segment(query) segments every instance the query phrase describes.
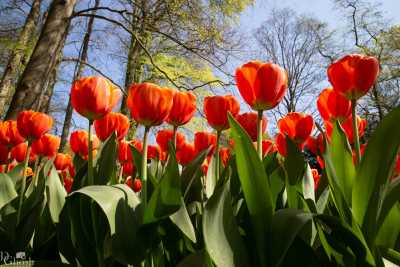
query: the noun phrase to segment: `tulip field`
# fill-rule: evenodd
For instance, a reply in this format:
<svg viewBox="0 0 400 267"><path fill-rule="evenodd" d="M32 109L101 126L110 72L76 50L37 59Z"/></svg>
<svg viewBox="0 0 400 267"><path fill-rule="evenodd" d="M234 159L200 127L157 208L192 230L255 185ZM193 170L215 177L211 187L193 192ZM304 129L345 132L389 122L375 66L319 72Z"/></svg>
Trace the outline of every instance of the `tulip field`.
<svg viewBox="0 0 400 267"><path fill-rule="evenodd" d="M400 266L400 107L395 108L386 115L368 139L363 137L367 122L357 114L357 102L373 87L380 70L377 58L358 54L348 54L328 66L326 78L332 87L321 90L315 104L322 122L308 114L292 111L278 119L275 133L267 132L270 110L276 108L287 92L288 78L286 70L274 63L251 61L237 68L234 74L238 93L243 99L230 95L208 95L200 106L191 92L167 88L149 82L132 84L127 91L127 105L130 117L113 111L123 92L102 76L83 77L75 81L70 91L72 108L86 121L87 129L70 133L67 153L59 153L60 138L52 134L53 118L47 114L31 110L21 111L15 120L0 121L0 252L9 255L24 253L24 260L3 266L66 266L199 267L358 266ZM195 116L198 109L203 111L210 131L195 132L191 137L181 129ZM140 129L134 136L129 134L133 123ZM252 112L242 112L241 102L251 108ZM222 134L230 139L222 143Z"/></svg>

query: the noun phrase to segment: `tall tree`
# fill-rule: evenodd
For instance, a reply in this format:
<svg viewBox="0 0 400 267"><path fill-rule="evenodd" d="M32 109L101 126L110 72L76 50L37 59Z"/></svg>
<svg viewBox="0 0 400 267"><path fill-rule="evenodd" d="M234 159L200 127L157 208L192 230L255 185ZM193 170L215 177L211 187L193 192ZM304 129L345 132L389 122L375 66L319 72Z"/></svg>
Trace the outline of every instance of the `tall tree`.
<svg viewBox="0 0 400 267"><path fill-rule="evenodd" d="M10 56L7 64L3 73L0 83L0 114L2 114L5 110L7 103L12 96L14 91L15 83L18 77L18 70L20 69L21 63L25 56L28 49L28 45L35 36L38 23L40 15L41 0L34 0L31 5L31 7L22 29L17 40L16 41L15 46Z"/></svg>
<svg viewBox="0 0 400 267"><path fill-rule="evenodd" d="M278 107L277 111L280 115L296 111L303 111L310 108L310 99L314 97L316 89L323 78L323 69L319 62L321 57L317 49L321 46L318 33L322 31L326 26L318 20L308 17L300 16L290 9L273 9L269 17L256 32L255 36L264 58L282 66L287 71L288 77L288 89L283 101Z"/></svg>
<svg viewBox="0 0 400 267"><path fill-rule="evenodd" d="M18 82L16 89L5 118L8 119L16 118L17 114L22 110L32 108L36 100L40 95L42 90L55 66L57 61L55 56L63 46L64 37L68 29L76 0L53 0L49 9L46 21L44 25L39 38L34 49L30 59L25 68Z"/></svg>

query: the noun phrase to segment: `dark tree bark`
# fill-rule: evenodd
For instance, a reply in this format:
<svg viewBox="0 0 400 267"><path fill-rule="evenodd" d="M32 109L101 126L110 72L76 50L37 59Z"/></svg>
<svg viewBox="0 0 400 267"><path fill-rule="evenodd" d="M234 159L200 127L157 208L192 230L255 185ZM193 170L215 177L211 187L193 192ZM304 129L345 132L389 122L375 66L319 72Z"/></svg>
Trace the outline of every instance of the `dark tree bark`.
<svg viewBox="0 0 400 267"><path fill-rule="evenodd" d="M0 82L0 114L4 114L6 106L12 96L14 92L14 88L18 75L18 71L25 56L27 46L34 37L37 26L39 21L40 13L41 0L34 0L31 7L30 11L25 21L25 23L16 43L15 47L9 58L8 62L3 74L2 78Z"/></svg>
<svg viewBox="0 0 400 267"><path fill-rule="evenodd" d="M18 82L15 93L10 104L8 111L5 117L7 119L15 119L20 111L33 108L36 99L40 96L41 92L56 64L56 56L63 45L64 37L68 29L76 0L54 0L51 4L47 18L42 31L29 61L25 69Z"/></svg>
<svg viewBox="0 0 400 267"><path fill-rule="evenodd" d="M88 20L87 28L81 47L81 52L79 58L79 62L77 62L76 69L73 79L73 81L80 78L84 69L87 58L89 45L93 27L95 17L91 16ZM66 143L67 143L67 139L69 135L73 112L73 110L70 97L69 96L64 120L59 151L62 152L64 151ZM100 0L96 0L94 5L94 9L98 7L100 3ZM97 10L93 10L92 13L94 16Z"/></svg>

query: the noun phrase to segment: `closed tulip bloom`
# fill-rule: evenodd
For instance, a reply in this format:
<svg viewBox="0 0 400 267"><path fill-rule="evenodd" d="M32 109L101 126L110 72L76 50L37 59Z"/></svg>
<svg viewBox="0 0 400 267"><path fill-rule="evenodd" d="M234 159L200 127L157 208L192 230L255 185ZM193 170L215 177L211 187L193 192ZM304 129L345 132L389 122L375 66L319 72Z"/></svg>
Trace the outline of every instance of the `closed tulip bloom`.
<svg viewBox="0 0 400 267"><path fill-rule="evenodd" d="M28 144L26 143L22 143L12 148L10 152L10 158L15 160L18 162L22 162L24 161L26 157ZM36 158L36 156L32 149L30 152L29 158L29 162L33 162Z"/></svg>
<svg viewBox="0 0 400 267"><path fill-rule="evenodd" d="M174 126L181 126L189 122L193 116L196 110L196 96L190 92L175 92L173 99L173 104L168 116L167 121L170 124Z"/></svg>
<svg viewBox="0 0 400 267"><path fill-rule="evenodd" d="M142 186L141 180L136 178L134 179L131 178L133 177L128 177L125 182L125 183L128 187L132 188L133 191L137 193L138 192L141 190Z"/></svg>
<svg viewBox="0 0 400 267"><path fill-rule="evenodd" d="M250 113L245 113L237 115L236 119L240 125L244 128L249 135L252 140L253 141L257 141L257 136L258 134L257 129L258 131L257 126L258 114L256 113L248 112ZM262 122L262 133L264 133L266 129L267 124L267 120L263 115Z"/></svg>
<svg viewBox="0 0 400 267"><path fill-rule="evenodd" d="M347 99L354 100L358 99L367 93L376 81L379 73L379 61L374 57L357 54L350 54L340 59L329 66L327 72L330 83L333 85L333 89L340 94L344 95Z"/></svg>
<svg viewBox="0 0 400 267"><path fill-rule="evenodd" d="M88 157L89 150L88 145L88 132L81 130L77 130L71 134L69 142L70 144L71 150L76 154L80 155L84 159ZM92 141L92 151L95 151L99 146L99 139L94 135L91 137Z"/></svg>
<svg viewBox="0 0 400 267"><path fill-rule="evenodd" d="M72 189L72 187L74 180L70 178L65 178L63 179L64 183L64 187L65 187L67 193L71 193Z"/></svg>
<svg viewBox="0 0 400 267"><path fill-rule="evenodd" d="M206 118L210 126L214 128L215 130L220 131L224 130L229 128L228 115L228 111L234 117L239 113L240 107L238 102L231 94L226 96L212 96L204 98L204 110Z"/></svg>
<svg viewBox="0 0 400 267"><path fill-rule="evenodd" d="M286 135L296 143L304 143L310 135L312 131L314 126L314 122L312 117L313 116L297 112L289 113L278 121L278 127L281 133Z"/></svg>
<svg viewBox="0 0 400 267"><path fill-rule="evenodd" d="M230 158L231 154L231 152L229 148L223 147L219 150L219 157L224 167L226 167Z"/></svg>
<svg viewBox="0 0 400 267"><path fill-rule="evenodd" d="M331 120L329 121L337 120L342 121L348 118L351 114L351 101L346 98L342 95L337 93L331 88L325 88L320 94L317 101L317 107L320 114L323 120Z"/></svg>
<svg viewBox="0 0 400 267"><path fill-rule="evenodd" d="M81 115L85 117L90 120L94 120L99 119L111 112L121 98L122 94L120 90L108 80L102 77L97 77L92 76L88 77L84 77L74 82L71 91L71 104L74 109Z"/></svg>
<svg viewBox="0 0 400 267"><path fill-rule="evenodd" d="M204 132L196 132L194 138L194 145L197 152L198 153L199 153L211 147L211 149L208 155L212 155L214 152L217 140L217 138L215 134Z"/></svg>
<svg viewBox="0 0 400 267"><path fill-rule="evenodd" d="M9 151L8 147L0 143L0 165L7 163L9 155Z"/></svg>
<svg viewBox="0 0 400 267"><path fill-rule="evenodd" d="M132 153L130 147L131 144L137 151L142 152L142 143L138 140L134 140L128 141L122 140L119 142L118 149L118 160L122 163L128 162L132 162L133 158L132 157Z"/></svg>
<svg viewBox="0 0 400 267"><path fill-rule="evenodd" d="M29 140L35 140L39 139L52 128L53 120L49 115L43 113L30 110L28 111L23 111L19 113L17 120L17 125L19 133L24 137Z"/></svg>
<svg viewBox="0 0 400 267"><path fill-rule="evenodd" d="M350 117L341 123L341 125L348 139L350 144L353 144L354 142L353 130L352 123L352 116L350 116ZM360 138L363 136L367 125L367 123L366 119L363 119L358 116L357 117L357 122L358 134ZM330 122L328 121L324 121L325 125L326 131L328 138L330 138L332 134L333 128L334 125Z"/></svg>
<svg viewBox="0 0 400 267"><path fill-rule="evenodd" d="M126 162L122 164L122 171L124 176L129 176L134 175L132 174L136 171L135 164L134 166L133 162Z"/></svg>
<svg viewBox="0 0 400 267"><path fill-rule="evenodd" d="M44 134L40 139L36 140L32 143L32 149L34 153L38 155L43 156L50 158L56 156L60 143L60 138L56 136L49 134Z"/></svg>
<svg viewBox="0 0 400 267"><path fill-rule="evenodd" d="M253 110L268 110L273 108L278 105L286 93L288 80L286 71L278 65L271 63L264 63L257 61L251 61L236 69L235 77L237 86L241 95L247 104L250 105Z"/></svg>
<svg viewBox="0 0 400 267"><path fill-rule="evenodd" d="M196 157L197 153L194 144L188 143L183 143L176 153L176 158L178 163L184 166L191 162Z"/></svg>
<svg viewBox="0 0 400 267"><path fill-rule="evenodd" d="M72 158L70 155L62 153L57 153L57 154L54 161L54 165L56 169L56 170L63 171L65 170L72 165Z"/></svg>
<svg viewBox="0 0 400 267"><path fill-rule="evenodd" d="M135 84L130 87L128 93L127 104L135 121L147 127L160 125L166 120L169 114L173 104L174 90L167 88L163 88L157 85L150 83L143 83L139 84Z"/></svg>
<svg viewBox="0 0 400 267"><path fill-rule="evenodd" d="M103 117L94 121L94 125L97 137L103 142L114 132L116 132L117 140L121 140L127 135L129 128L129 121L128 117L120 113L111 112Z"/></svg>
<svg viewBox="0 0 400 267"><path fill-rule="evenodd" d="M173 142L173 131L168 129L164 129L166 130L161 130L157 133L156 137L156 141L157 143L163 151L168 151L169 149L169 143L172 142ZM179 150L181 146L185 143L185 135L179 132L177 132L176 135L176 149Z"/></svg>
<svg viewBox="0 0 400 267"><path fill-rule="evenodd" d="M6 145L10 148L19 144L25 141L24 137L21 136L18 130L17 126L17 122L12 120L10 120L6 121L0 122L0 144Z"/></svg>

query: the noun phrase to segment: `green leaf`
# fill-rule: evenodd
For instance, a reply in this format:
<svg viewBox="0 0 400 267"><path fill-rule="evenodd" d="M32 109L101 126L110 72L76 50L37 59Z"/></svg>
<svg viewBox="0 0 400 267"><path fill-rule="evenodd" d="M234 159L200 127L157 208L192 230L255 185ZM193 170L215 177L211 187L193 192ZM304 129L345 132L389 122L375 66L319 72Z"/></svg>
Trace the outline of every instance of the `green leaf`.
<svg viewBox="0 0 400 267"><path fill-rule="evenodd" d="M98 157L96 165L96 174L94 178L95 180L95 184L102 185L107 184L111 180L113 175L116 176L116 166L115 161L117 157L117 146L116 133L114 132L104 143Z"/></svg>
<svg viewBox="0 0 400 267"><path fill-rule="evenodd" d="M181 176L182 185L182 189L185 200L189 203L193 201L201 201L201 197L203 185L202 186L201 178L203 174L201 168L201 166L209 152L209 149L203 150L205 151L200 152L198 156L186 166L183 168Z"/></svg>
<svg viewBox="0 0 400 267"><path fill-rule="evenodd" d="M280 266L283 261L288 250L305 225L311 221L314 215L310 213L305 213L304 211L295 209L281 209L276 212L272 219L271 242L271 249L270 253L271 261L272 266Z"/></svg>
<svg viewBox="0 0 400 267"><path fill-rule="evenodd" d="M9 203L18 196L18 195L15 189L13 181L7 174L1 173L0 174L0 209L4 207L5 205Z"/></svg>
<svg viewBox="0 0 400 267"><path fill-rule="evenodd" d="M230 114L229 117L229 121L231 128L231 133L235 143L234 147L238 172L244 195L253 227L253 232L255 236L257 250L260 257L260 266L266 266L267 260L265 256L268 246L267 235L269 232L275 205L272 200L272 195L267 176L265 172L263 164L258 155L247 133L236 121Z"/></svg>
<svg viewBox="0 0 400 267"><path fill-rule="evenodd" d="M184 200L181 197L181 206L179 210L175 213L170 216L171 221L188 237L191 241L195 243L197 242L194 228L189 216Z"/></svg>
<svg viewBox="0 0 400 267"><path fill-rule="evenodd" d="M141 172L142 171L140 167L142 163L142 156L141 152L138 151L134 146L130 144L129 146L132 154L133 162L136 167L137 177L142 177Z"/></svg>
<svg viewBox="0 0 400 267"><path fill-rule="evenodd" d="M58 223L59 221L59 216L63 207L65 203L65 198L67 194L64 187L61 183L60 178L54 167L50 171L49 175L46 180L46 190L47 202L51 217L53 223Z"/></svg>
<svg viewBox="0 0 400 267"><path fill-rule="evenodd" d="M229 190L229 183L225 183L222 187L218 187L212 197L208 201L204 209L203 222L203 229L205 246L211 258L216 265L222 267L233 267L240 266L242 267L249 266L248 258L244 244L239 233L239 230L234 217L231 202L231 196Z"/></svg>
<svg viewBox="0 0 400 267"><path fill-rule="evenodd" d="M377 225L377 229L379 229L389 212L398 201L400 201L400 179L397 179L386 186L386 189L383 200L382 205L379 211L379 216Z"/></svg>
<svg viewBox="0 0 400 267"><path fill-rule="evenodd" d="M349 144L345 133L338 122L337 122L334 127L331 138L331 141L329 145L329 149L330 155L334 169L332 170L335 172L337 179L337 183L343 193L343 194L348 205L351 205L352 186L356 175L356 171L353 162L352 151Z"/></svg>
<svg viewBox="0 0 400 267"><path fill-rule="evenodd" d="M386 184L391 174L395 163L396 157L400 147L400 106L390 112L381 122L370 139L360 164L355 182L356 186L353 187L352 196L352 208L355 219L362 227L363 231L369 242L373 242L377 231L376 226L377 226L376 219L378 216L379 201L382 187Z"/></svg>
<svg viewBox="0 0 400 267"><path fill-rule="evenodd" d="M377 245L389 248L395 248L395 245L400 233L400 203L396 203L386 215L384 219L379 226L377 236L375 241Z"/></svg>
<svg viewBox="0 0 400 267"><path fill-rule="evenodd" d="M314 181L310 166L307 163L306 167L306 171L304 176L302 186L303 184L303 195L305 199L310 199L314 201L315 203L315 198Z"/></svg>
<svg viewBox="0 0 400 267"><path fill-rule="evenodd" d="M176 267L212 267L214 266L209 258L209 257L205 251L200 251L193 254L191 254L182 260Z"/></svg>
<svg viewBox="0 0 400 267"><path fill-rule="evenodd" d="M287 173L288 179L290 185L295 185L299 184L303 177L305 171L306 165L305 157L303 153L301 152L297 146L290 138L286 137L287 149L287 155L284 163L285 169Z"/></svg>
<svg viewBox="0 0 400 267"><path fill-rule="evenodd" d="M209 164L205 181L205 193L208 199L209 198L210 198L214 192L215 188L217 184L216 175L215 162L215 153L211 158Z"/></svg>
<svg viewBox="0 0 400 267"><path fill-rule="evenodd" d="M179 175L179 171L178 167L174 153L171 153L169 159L168 166L167 164L166 170L161 180L154 190L152 194L147 207L144 212L143 223L148 224L169 216L179 210L181 206L181 180Z"/></svg>

